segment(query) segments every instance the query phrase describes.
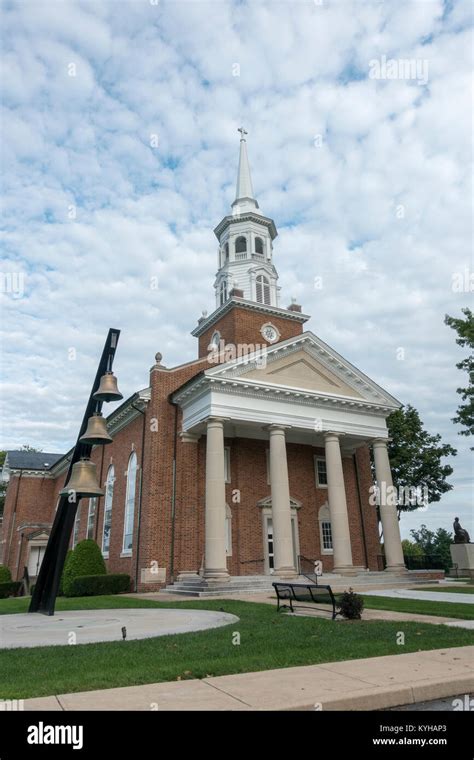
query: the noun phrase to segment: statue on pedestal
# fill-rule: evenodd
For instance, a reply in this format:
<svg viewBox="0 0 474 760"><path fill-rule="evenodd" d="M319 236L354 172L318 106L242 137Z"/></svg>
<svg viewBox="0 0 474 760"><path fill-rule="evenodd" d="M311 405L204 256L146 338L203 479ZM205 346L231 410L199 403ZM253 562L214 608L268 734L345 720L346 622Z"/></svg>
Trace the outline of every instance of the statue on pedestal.
<svg viewBox="0 0 474 760"><path fill-rule="evenodd" d="M462 528L458 518L456 516L453 524L454 534L454 544L470 544L470 538L469 534L467 530Z"/></svg>

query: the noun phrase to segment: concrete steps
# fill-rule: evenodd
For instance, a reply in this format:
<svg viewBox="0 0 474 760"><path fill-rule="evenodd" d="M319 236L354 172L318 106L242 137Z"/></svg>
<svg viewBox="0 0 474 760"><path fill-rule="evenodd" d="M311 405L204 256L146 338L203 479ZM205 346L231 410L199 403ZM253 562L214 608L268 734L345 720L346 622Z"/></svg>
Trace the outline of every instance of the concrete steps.
<svg viewBox="0 0 474 760"><path fill-rule="evenodd" d="M272 583L280 579L275 576L231 576L228 582L218 582L210 584L201 577L197 575L183 578L165 587L163 592L179 596L192 597L226 597L238 595L248 595L273 592ZM338 593L351 587L356 591L366 591L376 589L406 588L415 585L422 585L437 584L438 580L430 579L429 574L423 577L411 577L410 573L400 575L379 571L358 574L357 576L343 576L329 573L318 577L319 585L330 585L334 591ZM308 578L300 576L297 582L307 582Z"/></svg>

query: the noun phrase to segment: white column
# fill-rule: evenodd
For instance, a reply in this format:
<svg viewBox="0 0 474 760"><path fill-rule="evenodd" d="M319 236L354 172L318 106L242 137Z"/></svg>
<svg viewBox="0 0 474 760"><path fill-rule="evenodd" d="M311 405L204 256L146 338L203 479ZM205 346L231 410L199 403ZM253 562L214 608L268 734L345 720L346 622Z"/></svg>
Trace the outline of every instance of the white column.
<svg viewBox="0 0 474 760"><path fill-rule="evenodd" d="M291 512L285 434L285 428L277 425L270 425L270 478L272 505L273 540L274 554L274 574L280 577L291 578L297 575L294 563L293 544L291 525Z"/></svg>
<svg viewBox="0 0 474 760"><path fill-rule="evenodd" d="M386 571L406 571L404 560L396 502L396 492L393 484L386 439L375 439L373 445L376 479L378 488L380 516L382 524L385 556L386 562Z"/></svg>
<svg viewBox="0 0 474 760"><path fill-rule="evenodd" d="M328 498L331 520L334 565L333 572L345 574L356 574L356 570L353 566L348 514L339 437L337 433L329 432L324 435L326 465L328 488Z"/></svg>
<svg viewBox="0 0 474 760"><path fill-rule="evenodd" d="M205 564L204 575L206 579L224 581L229 579L226 563L225 538L225 506L226 502L225 489L224 440L224 421L217 418L210 418L207 423L206 466L205 522Z"/></svg>

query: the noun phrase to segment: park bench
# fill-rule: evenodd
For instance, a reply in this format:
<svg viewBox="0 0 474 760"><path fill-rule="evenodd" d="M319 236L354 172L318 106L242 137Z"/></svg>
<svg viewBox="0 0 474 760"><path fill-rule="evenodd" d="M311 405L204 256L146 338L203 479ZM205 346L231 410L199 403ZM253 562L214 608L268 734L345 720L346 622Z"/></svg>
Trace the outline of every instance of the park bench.
<svg viewBox="0 0 474 760"><path fill-rule="evenodd" d="M318 583L306 582L279 581L271 583L276 593L278 602L277 611L288 608L294 613L294 607L293 602L311 602L317 604L321 604L330 605L332 609L332 619L334 620L337 614L335 598L330 585L319 585ZM282 602L289 602L289 604L282 604Z"/></svg>

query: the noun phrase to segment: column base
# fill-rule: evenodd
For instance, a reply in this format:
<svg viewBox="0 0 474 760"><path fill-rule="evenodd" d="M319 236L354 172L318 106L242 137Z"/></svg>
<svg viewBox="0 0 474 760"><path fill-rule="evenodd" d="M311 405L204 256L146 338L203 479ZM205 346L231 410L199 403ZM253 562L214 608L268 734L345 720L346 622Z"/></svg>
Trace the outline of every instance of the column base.
<svg viewBox="0 0 474 760"><path fill-rule="evenodd" d="M204 580L209 583L216 583L229 582L230 578L228 571L225 569L217 569L205 568L204 573Z"/></svg>
<svg viewBox="0 0 474 760"><path fill-rule="evenodd" d="M339 574L345 576L356 576L361 573L365 572L365 568L348 565L349 566L338 566L334 567L332 572L335 574Z"/></svg>
<svg viewBox="0 0 474 760"><path fill-rule="evenodd" d="M389 573L388 572L400 574L408 573L408 572L407 568L403 565L399 565L387 566L384 571L385 572Z"/></svg>
<svg viewBox="0 0 474 760"><path fill-rule="evenodd" d="M274 568L274 575L282 579L293 579L298 577L298 574L294 567L283 567L279 568Z"/></svg>

